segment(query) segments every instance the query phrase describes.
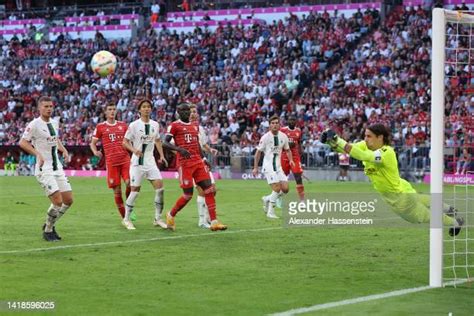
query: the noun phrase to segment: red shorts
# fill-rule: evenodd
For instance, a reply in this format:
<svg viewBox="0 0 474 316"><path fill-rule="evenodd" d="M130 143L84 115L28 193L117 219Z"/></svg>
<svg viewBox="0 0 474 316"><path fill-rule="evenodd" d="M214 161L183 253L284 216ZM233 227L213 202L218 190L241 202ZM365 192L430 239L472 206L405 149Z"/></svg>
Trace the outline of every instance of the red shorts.
<svg viewBox="0 0 474 316"><path fill-rule="evenodd" d="M121 184L121 177L124 181L128 181L130 178L130 163L129 161L125 163L120 165L114 166L107 166L107 182L109 189Z"/></svg>
<svg viewBox="0 0 474 316"><path fill-rule="evenodd" d="M293 174L303 173L303 169L302 169L300 160L299 159L295 159L294 162L295 164L292 168L290 165L290 161L287 159L282 159L281 161L281 165L284 173L288 176L290 172L290 169Z"/></svg>
<svg viewBox="0 0 474 316"><path fill-rule="evenodd" d="M197 184L200 182L206 180L210 180L209 171L206 165L203 162L201 163L190 166L180 166L178 169L180 183L180 187L184 189L187 188L192 188L195 182Z"/></svg>

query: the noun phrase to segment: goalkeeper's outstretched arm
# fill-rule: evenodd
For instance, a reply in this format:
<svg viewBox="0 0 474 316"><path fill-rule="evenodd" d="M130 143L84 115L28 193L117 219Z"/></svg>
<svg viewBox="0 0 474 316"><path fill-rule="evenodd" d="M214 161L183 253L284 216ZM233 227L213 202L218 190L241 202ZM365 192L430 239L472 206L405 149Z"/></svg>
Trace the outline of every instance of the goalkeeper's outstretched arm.
<svg viewBox="0 0 474 316"><path fill-rule="evenodd" d="M328 130L323 132L321 136L321 142L325 143L330 145L331 149L337 152L344 152L348 153L351 157L356 159L360 161L373 162L381 162L381 154L380 150L373 151L371 150L363 150L359 148L356 144L352 144L340 137L332 130Z"/></svg>

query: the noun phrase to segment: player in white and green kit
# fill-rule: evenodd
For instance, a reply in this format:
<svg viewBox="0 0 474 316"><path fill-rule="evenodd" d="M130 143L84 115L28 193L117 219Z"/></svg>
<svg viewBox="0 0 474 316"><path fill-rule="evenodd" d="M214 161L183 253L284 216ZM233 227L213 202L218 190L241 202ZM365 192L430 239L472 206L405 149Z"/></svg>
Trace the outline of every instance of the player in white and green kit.
<svg viewBox="0 0 474 316"><path fill-rule="evenodd" d="M330 130L325 131L321 136L321 141L330 145L332 149L338 152L346 152L352 157L363 162L365 174L368 176L374 187L383 197L386 203L390 205L393 211L409 222L414 223L428 223L430 220L430 196L418 194L411 184L399 176L398 163L394 149L390 145L390 132L388 128L381 124L375 124L370 126L366 129L364 141L352 144L337 136L335 132ZM452 236L459 234L462 225L464 221L461 217L456 217L456 213L454 209L448 205L444 206L443 224L447 226L451 226L448 233Z"/></svg>
<svg viewBox="0 0 474 316"><path fill-rule="evenodd" d="M56 232L55 226L59 219L63 216L73 203L72 188L66 176L57 151L62 152L64 160L68 160L69 156L68 152L62 143L58 135L59 121L52 119L53 109L53 102L51 98L46 96L41 96L37 102L40 116L32 121L28 124L19 143L20 147L29 154L36 156L35 177L44 190L45 194L49 199L52 202L47 211L46 221L43 227L43 238L49 242L55 242L62 239Z"/></svg>

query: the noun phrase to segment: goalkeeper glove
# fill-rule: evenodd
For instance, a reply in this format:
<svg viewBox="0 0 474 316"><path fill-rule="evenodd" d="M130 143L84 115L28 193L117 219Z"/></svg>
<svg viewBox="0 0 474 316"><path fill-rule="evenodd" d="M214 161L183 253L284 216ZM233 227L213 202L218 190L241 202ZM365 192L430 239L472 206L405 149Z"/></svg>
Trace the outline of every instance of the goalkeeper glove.
<svg viewBox="0 0 474 316"><path fill-rule="evenodd" d="M328 129L321 133L321 143L331 145L331 141L335 141L337 140L337 136L336 132L331 129Z"/></svg>
<svg viewBox="0 0 474 316"><path fill-rule="evenodd" d="M336 150L339 148L344 151L344 148L347 142L343 139L338 137L335 131L334 131L330 129L326 129L321 135L321 142L327 144L331 147L332 150Z"/></svg>

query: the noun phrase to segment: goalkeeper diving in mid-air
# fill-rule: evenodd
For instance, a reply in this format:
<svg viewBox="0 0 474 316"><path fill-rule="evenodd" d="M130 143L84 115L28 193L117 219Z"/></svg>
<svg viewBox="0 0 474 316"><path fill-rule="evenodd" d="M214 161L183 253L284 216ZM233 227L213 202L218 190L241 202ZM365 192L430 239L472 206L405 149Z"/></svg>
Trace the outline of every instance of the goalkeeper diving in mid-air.
<svg viewBox="0 0 474 316"><path fill-rule="evenodd" d="M376 191L380 193L387 204L391 206L392 210L408 222L415 223L430 223L430 197L427 195L418 194L411 184L399 176L398 163L394 149L390 146L391 134L389 129L381 124L374 124L366 128L364 140L353 144L349 143L337 135L336 132L330 129L325 131L321 134L321 142L329 145L331 149L340 153L345 152L355 159L363 162L364 167L364 171L372 183ZM464 222L463 218L457 215L456 210L448 205L443 205L443 225L450 226L449 231L449 236L454 236L458 235Z"/></svg>

